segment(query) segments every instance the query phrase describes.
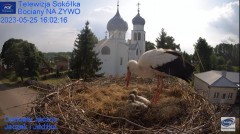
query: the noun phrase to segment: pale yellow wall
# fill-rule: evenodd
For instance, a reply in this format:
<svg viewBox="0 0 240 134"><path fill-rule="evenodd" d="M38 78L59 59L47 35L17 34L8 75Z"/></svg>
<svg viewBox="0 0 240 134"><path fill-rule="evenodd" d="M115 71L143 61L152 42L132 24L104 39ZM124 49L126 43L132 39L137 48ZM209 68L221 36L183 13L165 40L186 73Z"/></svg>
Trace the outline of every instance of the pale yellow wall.
<svg viewBox="0 0 240 134"><path fill-rule="evenodd" d="M206 98L212 103L223 103L234 104L236 99L237 93L237 89L231 88L224 88L214 87L210 87L210 91L208 85L208 84L199 79L200 78L194 77L194 87L197 92L202 95ZM218 98L214 98L214 94L215 92L219 92L219 96ZM233 93L232 99L228 99L228 97L229 93ZM226 97L223 101L222 96L225 92L226 96Z"/></svg>
<svg viewBox="0 0 240 134"><path fill-rule="evenodd" d="M206 97L207 99L208 97L208 93L209 91L208 84L199 79L200 78L194 77L194 87L197 92L202 95Z"/></svg>
<svg viewBox="0 0 240 134"><path fill-rule="evenodd" d="M237 91L236 87L235 89L233 88L224 88L214 87L210 87L209 101L212 103L223 103L234 104L236 99ZM215 92L219 92L219 96L218 98L214 98L214 94ZM233 93L232 99L229 99L228 97L229 93ZM223 94L226 94L226 98L224 99L222 99Z"/></svg>

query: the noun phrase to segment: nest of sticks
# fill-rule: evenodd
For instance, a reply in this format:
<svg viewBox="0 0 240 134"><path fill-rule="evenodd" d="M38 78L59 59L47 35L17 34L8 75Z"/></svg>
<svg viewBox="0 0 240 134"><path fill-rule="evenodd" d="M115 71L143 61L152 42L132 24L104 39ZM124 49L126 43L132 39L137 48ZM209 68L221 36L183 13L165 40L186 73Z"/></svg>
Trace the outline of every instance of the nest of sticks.
<svg viewBox="0 0 240 134"><path fill-rule="evenodd" d="M58 118L58 122L56 124L58 130L21 130L16 132L19 133L82 133L160 133L220 133L220 113L216 106L212 105L204 98L200 95L197 94L189 84L174 78L164 80L165 85L162 92L161 91L160 99L156 105L137 115L130 112L127 108L128 103L127 100L130 90L134 88L138 88L140 94L149 99L153 98L156 86L154 81L135 78L132 80L129 89L125 89L124 77L119 78L99 78L89 82L76 81L57 88L48 92L44 91L42 95L36 100L35 105L30 112L26 116L34 118L37 117L53 117ZM31 124L37 124L37 122L31 122Z"/></svg>

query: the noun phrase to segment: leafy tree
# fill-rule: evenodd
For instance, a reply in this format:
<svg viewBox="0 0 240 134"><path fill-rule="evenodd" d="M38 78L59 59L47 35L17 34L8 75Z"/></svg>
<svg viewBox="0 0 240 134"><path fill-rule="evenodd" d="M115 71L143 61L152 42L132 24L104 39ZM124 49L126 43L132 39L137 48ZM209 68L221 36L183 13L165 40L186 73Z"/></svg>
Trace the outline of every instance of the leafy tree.
<svg viewBox="0 0 240 134"><path fill-rule="evenodd" d="M233 60L229 59L226 64L226 70L228 71L232 71L232 61Z"/></svg>
<svg viewBox="0 0 240 134"><path fill-rule="evenodd" d="M157 48L170 49L176 50L180 51L180 44L176 45L178 44L174 43L175 39L171 36L168 36L166 32L165 32L163 28L162 27L161 33L160 33L158 38L156 39L157 47Z"/></svg>
<svg viewBox="0 0 240 134"><path fill-rule="evenodd" d="M220 65L224 65L225 64L225 60L223 56L218 56L217 59L217 68L218 70Z"/></svg>
<svg viewBox="0 0 240 134"><path fill-rule="evenodd" d="M184 51L182 54L182 55L184 59L185 60L189 62L190 63L192 63L192 55L190 55L186 52Z"/></svg>
<svg viewBox="0 0 240 134"><path fill-rule="evenodd" d="M2 63L8 66L8 69L13 69L15 72L16 76L19 76L23 82L23 77L26 76L30 76L31 78L36 77L38 77L39 73L38 74L39 69L40 59L40 53L35 46L35 45L26 41L24 41L20 39L10 39L4 43L4 49L2 49L2 51L1 58L2 58L4 62Z"/></svg>
<svg viewBox="0 0 240 134"><path fill-rule="evenodd" d="M85 28L80 32L82 33L78 34L74 44L74 50L73 50L71 58L70 63L71 68L79 78L83 78L85 80L88 78L96 76L97 71L101 70L100 66L102 63L97 57L97 53L93 50L94 46L98 41L96 37L89 28L89 22L87 21L85 25Z"/></svg>
<svg viewBox="0 0 240 134"><path fill-rule="evenodd" d="M213 48L212 47L208 45L207 41L203 38L200 37L197 42L194 46L195 46L194 59L195 65L199 67L198 68L200 72L207 71L211 70L211 57L213 50Z"/></svg>
<svg viewBox="0 0 240 134"><path fill-rule="evenodd" d="M13 67L13 63L14 63L12 58L11 55L12 55L11 51L8 51L9 49L10 48L15 44L19 43L23 41L22 39L16 39L12 38L10 39L4 43L4 44L2 48L1 56L0 58L3 59L3 64L5 64L7 68L8 69L12 67Z"/></svg>
<svg viewBox="0 0 240 134"><path fill-rule="evenodd" d="M28 75L33 78L34 77L38 77L39 75L39 67L41 60L42 56L41 58L40 52L37 49L34 44L30 43L26 42L28 41L24 41L19 44L20 49L21 48L22 48L25 64L25 68L28 72Z"/></svg>
<svg viewBox="0 0 240 134"><path fill-rule="evenodd" d="M146 41L145 44L146 44L145 49L147 51L154 49L155 49L155 44L149 41Z"/></svg>
<svg viewBox="0 0 240 134"><path fill-rule="evenodd" d="M214 52L215 52L217 56L222 56L226 62L227 61L229 60L227 59L231 59L232 61L232 65L235 66L239 66L239 43L234 45L230 44L222 43L218 45L214 48ZM225 62L224 64L226 64ZM223 65L222 63L221 65Z"/></svg>

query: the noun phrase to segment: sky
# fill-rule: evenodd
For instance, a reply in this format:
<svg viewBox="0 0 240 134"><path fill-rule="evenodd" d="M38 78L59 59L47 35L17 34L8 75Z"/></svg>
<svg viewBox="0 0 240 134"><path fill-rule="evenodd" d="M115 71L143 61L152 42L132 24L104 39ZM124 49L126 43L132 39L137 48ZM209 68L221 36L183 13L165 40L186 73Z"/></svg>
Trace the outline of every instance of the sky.
<svg viewBox="0 0 240 134"><path fill-rule="evenodd" d="M168 35L174 37L176 44L180 44L181 50L190 54L194 53L194 48L193 46L197 41L199 37L205 38L209 45L213 47L220 43L233 43L231 44L239 43L239 0L119 0L119 9L121 17L128 23L128 30L126 34L126 39L130 39L131 31L133 29L132 20L137 14L137 3L140 2L140 14L146 21L144 28L146 35L146 41L150 41L156 44L155 40L159 35L163 27ZM74 0L81 3L81 8L80 6L81 13L74 15L54 15L60 17L68 17L68 22L65 24L45 24L41 23L35 24L4 24L0 23L0 50L5 41L11 38L19 38L35 44L40 51L47 52L71 52L74 46L74 42L77 36L84 27L87 20L90 22L90 28L99 40L104 38L107 30L107 22L116 14L117 8L117 0ZM0 17L7 16L22 16L20 15L4 15L0 14ZM38 15L28 15L31 17L40 16ZM27 2L32 0L23 0ZM37 1L45 1L43 0L34 0Z"/></svg>

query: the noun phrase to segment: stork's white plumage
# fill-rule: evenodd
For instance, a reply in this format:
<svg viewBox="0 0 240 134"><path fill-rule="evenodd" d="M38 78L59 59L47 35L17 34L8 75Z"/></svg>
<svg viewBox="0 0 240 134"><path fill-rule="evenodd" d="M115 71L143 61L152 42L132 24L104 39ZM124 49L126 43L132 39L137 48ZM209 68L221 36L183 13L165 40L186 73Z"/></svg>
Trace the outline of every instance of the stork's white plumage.
<svg viewBox="0 0 240 134"><path fill-rule="evenodd" d="M162 77L167 75L171 75L182 79L188 82L190 82L189 81L194 69L194 67L183 59L181 55L177 52L169 49L156 49L145 52L139 59L138 62L134 60L129 61L128 64L128 71L126 80L126 86L128 87L131 75L131 73L133 73L143 78L151 78L156 77L158 78L157 87L157 92L153 100L154 104L157 101L161 90L163 86L163 82Z"/></svg>

